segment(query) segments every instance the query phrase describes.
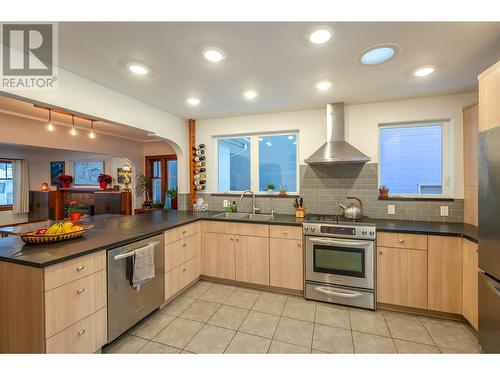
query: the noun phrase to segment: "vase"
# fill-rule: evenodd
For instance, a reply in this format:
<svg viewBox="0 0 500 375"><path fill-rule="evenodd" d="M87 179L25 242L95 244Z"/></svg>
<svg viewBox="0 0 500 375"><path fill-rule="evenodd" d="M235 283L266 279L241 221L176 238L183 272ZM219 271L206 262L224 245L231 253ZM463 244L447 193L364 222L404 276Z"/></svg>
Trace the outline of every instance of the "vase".
<svg viewBox="0 0 500 375"><path fill-rule="evenodd" d="M104 181L100 182L99 181L99 185L102 190L106 190L108 183Z"/></svg>
<svg viewBox="0 0 500 375"><path fill-rule="evenodd" d="M79 212L72 212L68 215L70 216L70 220L73 221L79 221L81 218L81 213Z"/></svg>
<svg viewBox="0 0 500 375"><path fill-rule="evenodd" d="M178 208L178 201L176 197L175 199L171 199L171 208L177 210Z"/></svg>
<svg viewBox="0 0 500 375"><path fill-rule="evenodd" d="M61 182L60 184L61 188L65 188L66 189L70 187L70 183L68 182Z"/></svg>

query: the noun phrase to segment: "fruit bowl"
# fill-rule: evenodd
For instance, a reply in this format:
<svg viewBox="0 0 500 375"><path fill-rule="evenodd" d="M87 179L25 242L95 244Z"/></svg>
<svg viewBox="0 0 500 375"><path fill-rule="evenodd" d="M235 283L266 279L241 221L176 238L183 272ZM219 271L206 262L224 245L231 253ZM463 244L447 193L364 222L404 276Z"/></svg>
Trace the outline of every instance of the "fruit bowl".
<svg viewBox="0 0 500 375"><path fill-rule="evenodd" d="M46 244L69 240L79 238L83 236L85 232L92 228L95 225L92 224L79 226L77 230L72 230L65 233L62 232L58 233L38 233L41 230L22 233L19 233L19 235L23 241L27 244ZM51 229L49 228L47 232Z"/></svg>

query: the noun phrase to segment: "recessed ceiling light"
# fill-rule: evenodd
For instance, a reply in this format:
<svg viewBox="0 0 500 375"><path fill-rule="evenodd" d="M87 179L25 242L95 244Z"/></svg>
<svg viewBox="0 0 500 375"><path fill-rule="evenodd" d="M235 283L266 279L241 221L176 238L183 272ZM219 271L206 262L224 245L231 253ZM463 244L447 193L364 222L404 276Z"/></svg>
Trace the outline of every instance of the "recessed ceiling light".
<svg viewBox="0 0 500 375"><path fill-rule="evenodd" d="M374 46L362 52L359 58L360 63L364 65L376 65L381 64L388 61L398 54L400 50L396 44L383 44Z"/></svg>
<svg viewBox="0 0 500 375"><path fill-rule="evenodd" d="M418 69L414 72L414 76L419 77L424 77L428 75L429 75L434 72L434 68L432 67L426 67Z"/></svg>
<svg viewBox="0 0 500 375"><path fill-rule="evenodd" d="M331 39L333 31L327 26L318 26L313 29L309 35L309 39L311 43L316 44L323 44L327 42Z"/></svg>
<svg viewBox="0 0 500 375"><path fill-rule="evenodd" d="M201 100L197 98L193 97L187 99L188 104L190 104L192 106L196 106L200 104Z"/></svg>
<svg viewBox="0 0 500 375"><path fill-rule="evenodd" d="M203 56L208 60L212 62L218 62L222 61L225 57L225 55L223 51L217 48L210 47L203 50Z"/></svg>
<svg viewBox="0 0 500 375"><path fill-rule="evenodd" d="M150 70L149 69L148 67L142 64L136 63L132 63L128 64L128 69L135 74L140 75L144 75L148 74Z"/></svg>
<svg viewBox="0 0 500 375"><path fill-rule="evenodd" d="M255 91L252 90L248 90L243 93L244 97L251 100L256 98L258 95L259 94Z"/></svg>
<svg viewBox="0 0 500 375"><path fill-rule="evenodd" d="M325 91L329 89L331 87L331 83L327 81L322 81L316 84L316 88L321 91Z"/></svg>

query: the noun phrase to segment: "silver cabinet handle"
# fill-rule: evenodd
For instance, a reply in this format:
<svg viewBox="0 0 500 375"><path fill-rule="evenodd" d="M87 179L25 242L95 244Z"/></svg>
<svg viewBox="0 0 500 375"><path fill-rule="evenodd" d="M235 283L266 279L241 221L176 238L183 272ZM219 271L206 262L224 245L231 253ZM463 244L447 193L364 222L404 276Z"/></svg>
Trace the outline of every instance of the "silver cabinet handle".
<svg viewBox="0 0 500 375"><path fill-rule="evenodd" d="M82 271L85 267L84 265L81 265L77 267L76 270L78 272Z"/></svg>
<svg viewBox="0 0 500 375"><path fill-rule="evenodd" d="M81 336L87 332L85 331L87 330L83 329L79 331L78 334L80 336Z"/></svg>
<svg viewBox="0 0 500 375"><path fill-rule="evenodd" d="M85 288L81 288L77 290L77 294L80 294L84 292L85 290Z"/></svg>
<svg viewBox="0 0 500 375"><path fill-rule="evenodd" d="M402 244L405 242L404 239L401 239L398 241Z"/></svg>
<svg viewBox="0 0 500 375"><path fill-rule="evenodd" d="M186 234L187 232L188 231L184 230L183 229L182 234Z"/></svg>
<svg viewBox="0 0 500 375"><path fill-rule="evenodd" d="M236 241L239 242L239 238L236 238Z"/></svg>
<svg viewBox="0 0 500 375"><path fill-rule="evenodd" d="M134 255L136 251L139 251L151 245L155 245L159 244L159 240L154 242L149 243L145 246L141 247L129 252L116 255L115 257L114 255L114 260L118 260L130 257Z"/></svg>
<svg viewBox="0 0 500 375"><path fill-rule="evenodd" d="M186 268L185 268L181 271L185 272L186 270Z"/></svg>
<svg viewBox="0 0 500 375"><path fill-rule="evenodd" d="M286 235L287 235L287 231L283 231L283 234Z"/></svg>
<svg viewBox="0 0 500 375"><path fill-rule="evenodd" d="M298 248L299 247L301 247L303 246L299 243L297 243Z"/></svg>
<svg viewBox="0 0 500 375"><path fill-rule="evenodd" d="M182 246L182 247L186 247L187 245L185 242Z"/></svg>
<svg viewBox="0 0 500 375"><path fill-rule="evenodd" d="M232 241L235 239L232 237L229 239Z"/></svg>
<svg viewBox="0 0 500 375"><path fill-rule="evenodd" d="M363 295L361 293L353 292L355 293L343 292L336 291L325 289L327 288L320 287L316 287L315 290L321 293L334 296L348 298L355 298L360 297Z"/></svg>

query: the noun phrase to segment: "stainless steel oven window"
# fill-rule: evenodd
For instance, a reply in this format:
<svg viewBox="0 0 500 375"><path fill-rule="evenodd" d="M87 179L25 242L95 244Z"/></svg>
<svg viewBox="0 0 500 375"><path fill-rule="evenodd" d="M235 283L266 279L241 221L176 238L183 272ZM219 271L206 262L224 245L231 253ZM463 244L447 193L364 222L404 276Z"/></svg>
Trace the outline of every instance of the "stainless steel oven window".
<svg viewBox="0 0 500 375"><path fill-rule="evenodd" d="M365 266L365 249L350 247L337 247L315 244L313 246L313 271L319 273L323 273L361 278L365 278L366 273Z"/></svg>

